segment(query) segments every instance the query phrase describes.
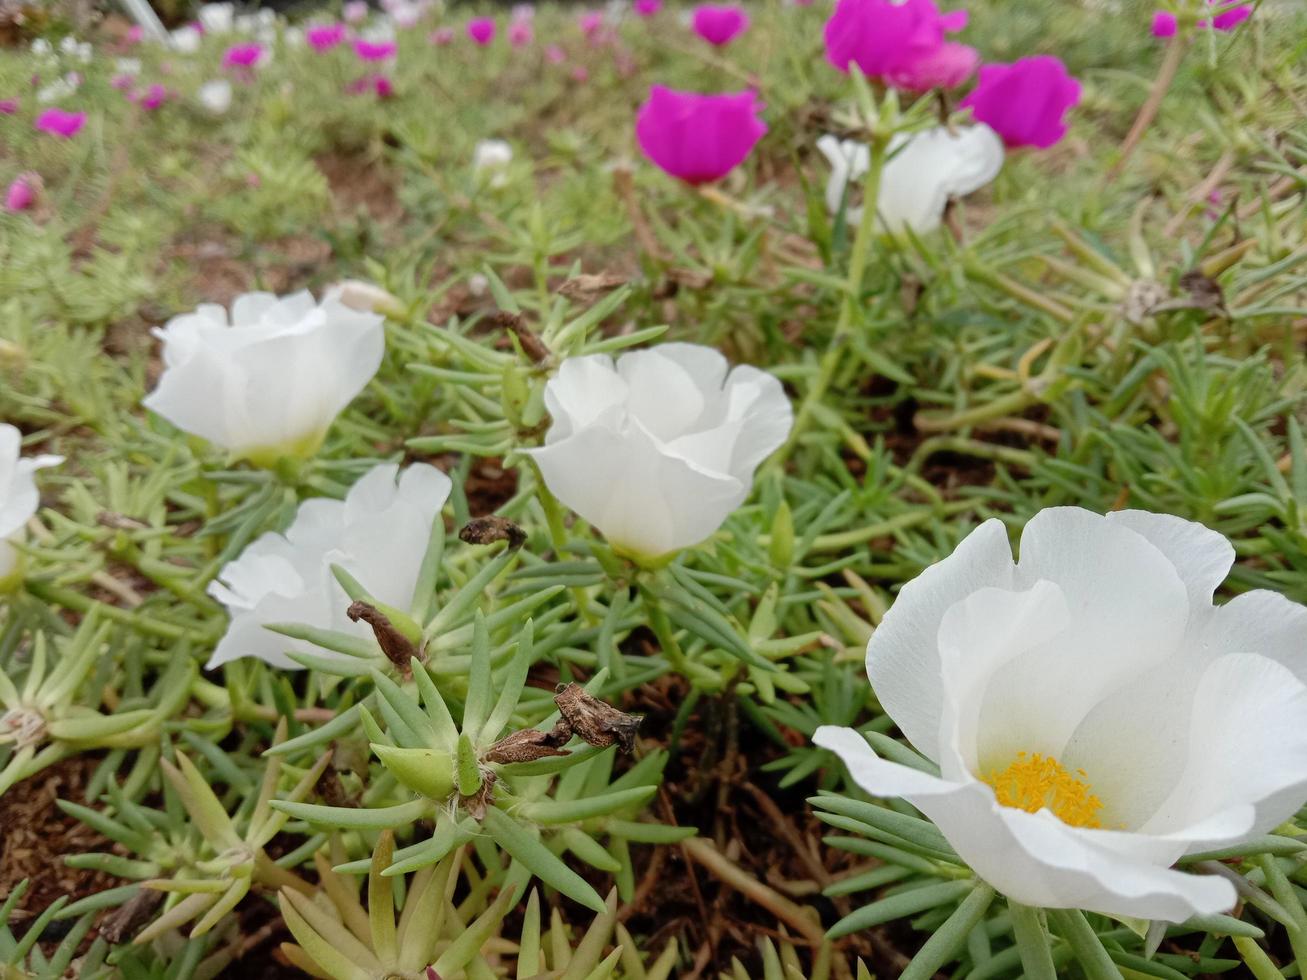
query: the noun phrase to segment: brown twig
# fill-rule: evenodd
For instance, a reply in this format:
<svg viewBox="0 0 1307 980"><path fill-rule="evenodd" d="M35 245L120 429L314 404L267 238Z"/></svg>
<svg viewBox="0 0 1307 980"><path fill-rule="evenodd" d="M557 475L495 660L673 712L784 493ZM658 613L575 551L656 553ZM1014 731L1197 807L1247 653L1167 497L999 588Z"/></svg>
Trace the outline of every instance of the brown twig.
<svg viewBox="0 0 1307 980"><path fill-rule="evenodd" d="M1183 58L1188 41L1180 36L1175 36L1169 43L1163 60L1148 96L1121 146L1119 159L1107 173L1106 182L1110 183L1121 174L1157 114L1162 102L1174 79Z"/></svg>

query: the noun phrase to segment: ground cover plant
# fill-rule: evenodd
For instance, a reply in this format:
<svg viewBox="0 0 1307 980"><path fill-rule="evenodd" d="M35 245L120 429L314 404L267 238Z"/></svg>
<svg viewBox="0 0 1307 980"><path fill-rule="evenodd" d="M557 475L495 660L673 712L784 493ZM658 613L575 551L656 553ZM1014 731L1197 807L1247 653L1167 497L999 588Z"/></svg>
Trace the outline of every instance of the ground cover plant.
<svg viewBox="0 0 1307 980"><path fill-rule="evenodd" d="M854 0L691 6L639 0L605 7L317 4L281 14L222 5L128 5L0 3L0 741L0 977L661 978L1299 977L1307 938L1307 449L1304 438L1307 223L1307 14L1298 3L1029 3Z"/></svg>

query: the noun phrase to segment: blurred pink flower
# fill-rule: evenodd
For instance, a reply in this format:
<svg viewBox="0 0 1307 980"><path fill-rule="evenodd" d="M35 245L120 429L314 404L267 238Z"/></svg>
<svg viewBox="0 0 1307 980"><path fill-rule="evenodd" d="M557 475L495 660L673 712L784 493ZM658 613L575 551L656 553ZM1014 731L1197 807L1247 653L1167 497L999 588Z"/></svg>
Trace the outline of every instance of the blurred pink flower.
<svg viewBox="0 0 1307 980"><path fill-rule="evenodd" d="M118 74L113 77L110 82L112 88L125 92L132 88L135 83L135 76L128 74Z"/></svg>
<svg viewBox="0 0 1307 980"><path fill-rule="evenodd" d="M977 85L959 104L960 108L971 107L974 119L993 128L1009 147L1033 146L1045 149L1062 139L1067 130L1065 116L1080 100L1081 84L1067 72L1060 59L1048 54L1020 59L1010 64L987 64L980 67Z"/></svg>
<svg viewBox="0 0 1307 980"><path fill-rule="evenodd" d="M533 21L531 17L515 17L510 21L505 35L511 46L518 48L529 46L534 41L534 34Z"/></svg>
<svg viewBox="0 0 1307 980"><path fill-rule="evenodd" d="M8 187L5 198L5 209L10 212L15 213L30 209L35 203L40 182L39 177L30 173L24 173L15 178Z"/></svg>
<svg viewBox="0 0 1307 980"><path fill-rule="evenodd" d="M323 52L335 48L346 40L347 26L341 22L331 24L310 26L305 33L306 42L316 51Z"/></svg>
<svg viewBox="0 0 1307 980"><path fill-rule="evenodd" d="M545 60L551 64L560 64L566 60L566 51L557 45L549 45L545 50Z"/></svg>
<svg viewBox="0 0 1307 980"><path fill-rule="evenodd" d="M888 73L885 77L886 82L893 87L914 92L923 92L937 88L942 89L958 87L973 75L979 63L979 53L972 47L958 43L945 41L932 55L920 57Z"/></svg>
<svg viewBox="0 0 1307 980"><path fill-rule="evenodd" d="M246 69L256 66L264 58L265 50L263 46L255 41L233 45L223 55L222 63L224 67Z"/></svg>
<svg viewBox="0 0 1307 980"><path fill-rule="evenodd" d="M0 99L0 115L15 115L19 110L20 104L17 99L8 98L6 99Z"/></svg>
<svg viewBox="0 0 1307 980"><path fill-rule="evenodd" d="M496 24L494 19L489 17L480 17L469 20L466 27L467 35L478 45L485 46L492 42L496 33Z"/></svg>
<svg viewBox="0 0 1307 980"><path fill-rule="evenodd" d="M447 45L453 41L455 37L455 30L451 27L446 26L437 29L429 35L428 39L431 44L439 46Z"/></svg>
<svg viewBox="0 0 1307 980"><path fill-rule="evenodd" d="M137 103L144 109L151 111L158 108L172 96L169 90L161 84L153 83L145 91L137 97Z"/></svg>
<svg viewBox="0 0 1307 980"><path fill-rule="evenodd" d="M828 61L841 71L847 72L854 63L865 76L887 80L893 76L912 79L915 75L930 75L931 69L920 66L951 64L955 69L960 60L958 51L941 56L941 49L946 45L945 34L963 29L967 21L967 11L940 12L932 0L905 0L901 4L889 0L840 0L825 26L824 35Z"/></svg>
<svg viewBox="0 0 1307 980"><path fill-rule="evenodd" d="M644 17L650 17L655 15L662 9L662 0L634 0L633 8L635 13L639 16Z"/></svg>
<svg viewBox="0 0 1307 980"><path fill-rule="evenodd" d="M575 65L570 72L570 77L576 82L583 83L589 80L589 70L583 65Z"/></svg>
<svg viewBox="0 0 1307 980"><path fill-rule="evenodd" d="M582 33L590 42L594 43L600 40L605 31L605 19L603 11L594 10L583 13L578 20L578 25Z"/></svg>
<svg viewBox="0 0 1307 980"><path fill-rule="evenodd" d="M753 91L728 94L706 94L678 91L655 84L635 119L637 140L643 153L664 172L689 184L698 185L719 179L744 160L768 128L758 116L763 106Z"/></svg>
<svg viewBox="0 0 1307 980"><path fill-rule="evenodd" d="M1167 11L1157 11L1154 15L1151 28L1152 36L1159 38L1168 38L1173 36L1177 33L1178 25L1178 20L1175 14Z"/></svg>
<svg viewBox="0 0 1307 980"><path fill-rule="evenodd" d="M132 25L126 32L124 36L124 43L128 46L132 46L141 42L144 37L144 28L140 25Z"/></svg>
<svg viewBox="0 0 1307 980"><path fill-rule="evenodd" d="M356 56L363 62L377 62L386 61L394 58L397 52L397 41L370 41L362 38L354 39L353 46Z"/></svg>
<svg viewBox="0 0 1307 980"><path fill-rule="evenodd" d="M391 98L394 94L394 84L388 76L381 74L363 76L346 86L346 92L350 94L374 94L380 99Z"/></svg>
<svg viewBox="0 0 1307 980"><path fill-rule="evenodd" d="M83 112L71 112L56 108L49 108L42 111L36 118L35 129L66 139L70 138L82 129L87 119L87 114Z"/></svg>
<svg viewBox="0 0 1307 980"><path fill-rule="evenodd" d="M692 19L692 28L702 39L715 46L724 46L747 30L750 24L750 18L742 7L728 4L702 4L694 9Z"/></svg>
<svg viewBox="0 0 1307 980"><path fill-rule="evenodd" d="M1252 16L1253 10L1252 6L1246 4L1237 6L1216 15L1211 21L1211 26L1220 31L1229 31L1245 20ZM1209 4L1216 5L1213 0L1209 0Z"/></svg>
<svg viewBox="0 0 1307 980"><path fill-rule="evenodd" d="M342 11L342 16L345 21L352 24L361 22L367 18L369 13L369 7L366 0L350 0L344 4Z"/></svg>

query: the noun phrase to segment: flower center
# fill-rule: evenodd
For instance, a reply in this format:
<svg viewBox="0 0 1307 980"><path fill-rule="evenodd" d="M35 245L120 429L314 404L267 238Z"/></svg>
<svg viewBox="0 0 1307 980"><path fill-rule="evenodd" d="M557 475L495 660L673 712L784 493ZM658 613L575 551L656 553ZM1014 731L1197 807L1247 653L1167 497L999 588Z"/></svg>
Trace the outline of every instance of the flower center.
<svg viewBox="0 0 1307 980"><path fill-rule="evenodd" d="M1000 770L994 769L982 775L982 780L992 788L1000 804L1033 813L1046 808L1069 826L1101 828L1098 814L1104 804L1093 793L1083 770L1071 772L1053 757L1021 752L1007 768Z"/></svg>

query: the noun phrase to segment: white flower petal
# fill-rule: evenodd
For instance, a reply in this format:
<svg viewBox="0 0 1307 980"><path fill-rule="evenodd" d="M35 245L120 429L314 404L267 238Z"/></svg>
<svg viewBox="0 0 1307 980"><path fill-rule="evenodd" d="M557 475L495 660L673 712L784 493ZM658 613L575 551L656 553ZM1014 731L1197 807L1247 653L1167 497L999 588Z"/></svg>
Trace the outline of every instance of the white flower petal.
<svg viewBox="0 0 1307 980"><path fill-rule="evenodd" d="M1187 588L1192 608L1197 609L1210 602L1216 590L1226 578L1235 558L1234 548L1225 537L1201 524L1173 516L1136 510L1107 513L1108 521L1128 528L1146 539L1169 559Z"/></svg>
<svg viewBox="0 0 1307 980"><path fill-rule="evenodd" d="M948 557L924 570L919 576L906 584L867 645L867 672L879 703L918 751L939 762L943 694L938 639L940 625L948 608L984 586L1011 590L1015 568L1006 531L1000 520L990 519L971 532Z"/></svg>
<svg viewBox="0 0 1307 980"><path fill-rule="evenodd" d="M939 227L950 196L965 195L989 183L1000 171L1003 161L1002 140L987 126L961 127L955 134L945 127L918 132L898 142L881 174L877 205L879 218L887 230L896 233L907 227L921 235Z"/></svg>
<svg viewBox="0 0 1307 980"><path fill-rule="evenodd" d="M685 358L663 352L663 346L685 347L690 345L662 345L654 348L631 352L620 359L616 368L628 385L627 405L630 415L658 440L669 441L697 429L697 425L704 416L711 397L720 397L721 379L725 375L726 361L716 351L705 348L720 366L715 383L710 387L702 385L694 369L683 362ZM703 371L703 364L694 366Z"/></svg>
<svg viewBox="0 0 1307 980"><path fill-rule="evenodd" d="M1071 617L1065 634L1009 663L991 676L981 719L981 758L988 765L1005 764L1020 751L1040 751L1060 758L1072 735L1097 704L1120 687L1165 661L1178 649L1186 629L1189 607L1186 589L1169 558L1140 535L1085 509L1062 507L1043 510L1028 523L1022 536L1016 584L1023 588L1043 578L1058 585L1066 597ZM1092 761L1084 766L1092 783L1096 776Z"/></svg>
<svg viewBox="0 0 1307 980"><path fill-rule="evenodd" d="M1210 914L1227 910L1236 902L1233 887L1225 879L1182 873L1102 846L1103 833L1071 829L1046 811L1035 814L996 805L991 790L979 782L950 782L879 758L856 731L825 726L817 730L813 742L838 754L857 783L871 795L905 798L932 820L961 857L986 882L1014 900L1043 908L1079 908L1111 914L1179 922L1195 914ZM1124 846L1141 845L1143 854L1152 854L1152 843L1135 839Z"/></svg>

